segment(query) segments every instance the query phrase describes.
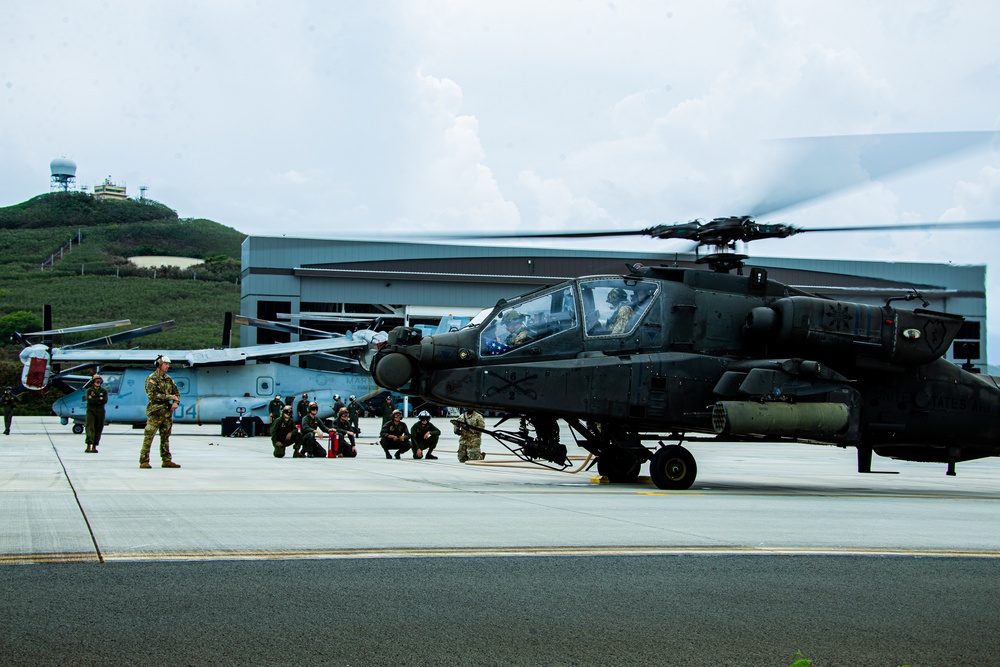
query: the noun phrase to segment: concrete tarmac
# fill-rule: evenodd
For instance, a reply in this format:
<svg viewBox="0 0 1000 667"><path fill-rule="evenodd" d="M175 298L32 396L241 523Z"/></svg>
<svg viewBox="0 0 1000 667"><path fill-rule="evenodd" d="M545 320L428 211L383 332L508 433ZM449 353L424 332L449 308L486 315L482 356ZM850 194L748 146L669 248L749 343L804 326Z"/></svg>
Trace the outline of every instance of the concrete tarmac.
<svg viewBox="0 0 1000 667"><path fill-rule="evenodd" d="M389 664L409 655L416 664L788 664L796 648L823 664L972 664L997 645L995 604L1000 546L1000 459L958 464L958 477L945 477L944 466L875 459L875 469L901 474L858 475L853 450L789 444L697 443L689 447L698 460L699 479L688 492L663 492L650 485L594 484L595 471L558 472L520 464L487 438L487 465L462 465L454 458L457 441L443 419L439 460L387 460L373 441L380 421L363 419L358 459L274 459L268 438L220 438L218 426L175 425L170 448L181 469L137 468L142 431L109 424L97 455L84 453L83 438L53 418L15 417L11 436L0 436L0 561L4 587L0 664ZM300 636L322 636L343 616L356 616L333 653ZM351 605L317 602L309 589L350 591ZM845 635L846 620L872 629L858 648ZM741 605L724 591L745 588L744 575L759 582ZM221 637L263 636L258 624L271 628L266 646ZM511 572L510 587L492 579L477 588L481 573ZM198 646L170 646L174 634L200 637ZM471 626L461 633L450 626L468 616ZM753 613L767 621L754 636ZM118 628L112 643L104 622ZM142 652L150 637L158 649ZM504 644L507 654L489 652Z"/></svg>

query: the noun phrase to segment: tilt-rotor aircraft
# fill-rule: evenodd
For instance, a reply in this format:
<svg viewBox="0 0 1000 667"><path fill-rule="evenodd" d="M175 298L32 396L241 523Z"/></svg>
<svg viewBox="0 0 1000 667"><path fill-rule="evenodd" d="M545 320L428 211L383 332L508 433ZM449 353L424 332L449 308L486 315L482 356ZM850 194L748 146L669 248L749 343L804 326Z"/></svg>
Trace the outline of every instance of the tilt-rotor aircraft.
<svg viewBox="0 0 1000 667"><path fill-rule="evenodd" d="M905 301L923 300L916 292L898 294L877 305L836 300L775 282L763 268L743 268L747 256L735 254L736 243L810 232L882 230L885 226L805 229L786 224L763 224L746 215L629 231L526 235L538 238L644 235L662 239L684 239L714 250L698 261L710 270L631 265L623 274L580 277L499 302L460 331L427 336L412 327L396 327L370 367L378 385L438 404L474 407L507 415L485 431L523 459L560 470L569 467L566 444L560 441L559 419L568 425L576 443L596 457L597 471L615 481L634 481L647 460L652 481L661 489L688 489L697 477L696 459L682 443L710 439L729 441L788 441L856 448L858 472L872 472L872 454L904 460L943 463L952 476L957 462L1000 455L1000 380L944 359L965 318L942 312L898 307ZM994 229L1000 220L976 222L906 225L888 229ZM500 430L507 419L518 427Z"/></svg>
<svg viewBox="0 0 1000 667"><path fill-rule="evenodd" d="M378 344L385 340L385 334L365 329L345 335L324 334L322 339L231 348L191 350L139 349L92 349L174 328L174 322L165 322L62 347L51 346L51 338L56 335L128 326L128 320L52 330L50 310L46 309L47 330L18 335L27 346L19 355L23 364L22 383L25 389L43 391L54 383L71 392L53 403L52 410L66 425L72 419L74 432L81 433L86 416L85 389L79 386L89 378L79 373L99 368L109 395L106 412L108 422L144 424L147 401L145 382L158 355L167 355L172 363L170 374L180 391L180 403L174 413L174 422L202 424L238 420L244 431L261 431L269 416L268 403L277 395L290 399L306 394L320 406L320 417L332 416L333 395L355 395L361 401L379 391L367 373L346 373L300 368L267 360L295 355L337 352L357 359L366 368ZM55 367L72 363L72 368L57 373ZM42 338L44 342L31 344L30 338Z"/></svg>

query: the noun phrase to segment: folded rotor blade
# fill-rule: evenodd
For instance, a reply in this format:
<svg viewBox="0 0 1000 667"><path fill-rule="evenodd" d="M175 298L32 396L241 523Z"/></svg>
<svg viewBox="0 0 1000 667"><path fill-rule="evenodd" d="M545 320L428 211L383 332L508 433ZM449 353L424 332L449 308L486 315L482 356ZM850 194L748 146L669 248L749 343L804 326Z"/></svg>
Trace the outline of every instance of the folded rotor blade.
<svg viewBox="0 0 1000 667"><path fill-rule="evenodd" d="M125 341L174 329L175 327L175 321L171 320L103 337L65 346L61 346L63 350L75 349L88 349L110 345L116 343Z"/></svg>
<svg viewBox="0 0 1000 667"><path fill-rule="evenodd" d="M26 337L49 336L81 332L126 326L131 324L130 320L120 320L116 321L58 329L26 333L21 335Z"/></svg>
<svg viewBox="0 0 1000 667"><path fill-rule="evenodd" d="M243 326L250 326L263 329L287 333L302 335L308 335L326 338L340 337L343 335L320 330L289 324L254 318L250 318L242 316L235 316L233 320L235 324Z"/></svg>

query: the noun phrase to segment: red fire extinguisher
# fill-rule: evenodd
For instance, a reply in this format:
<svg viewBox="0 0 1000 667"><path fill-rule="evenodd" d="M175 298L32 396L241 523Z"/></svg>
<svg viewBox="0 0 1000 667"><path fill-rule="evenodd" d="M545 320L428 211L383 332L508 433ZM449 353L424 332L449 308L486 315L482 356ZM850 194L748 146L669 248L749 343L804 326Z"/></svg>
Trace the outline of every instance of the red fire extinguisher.
<svg viewBox="0 0 1000 667"><path fill-rule="evenodd" d="M339 434L335 431L330 431L330 446L328 452L328 458L337 458L339 446Z"/></svg>

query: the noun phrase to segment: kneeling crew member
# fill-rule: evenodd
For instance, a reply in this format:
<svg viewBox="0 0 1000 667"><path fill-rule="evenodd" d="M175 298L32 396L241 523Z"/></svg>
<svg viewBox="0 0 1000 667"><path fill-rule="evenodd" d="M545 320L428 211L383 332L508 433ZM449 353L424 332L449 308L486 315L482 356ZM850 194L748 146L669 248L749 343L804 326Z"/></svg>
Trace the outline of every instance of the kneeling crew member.
<svg viewBox="0 0 1000 667"><path fill-rule="evenodd" d="M394 456L397 460L404 453L410 450L410 436L408 428L402 420L402 412L398 409L393 411L391 420L383 425L380 437L380 443L385 453L387 459L394 457L389 453L390 448L397 450Z"/></svg>
<svg viewBox="0 0 1000 667"><path fill-rule="evenodd" d="M302 451L305 456L323 458L326 454L325 448L319 444L318 439L321 432L324 436L329 432L318 417L318 407L317 403L313 402L309 404L307 413L302 419L301 425L302 447Z"/></svg>
<svg viewBox="0 0 1000 667"><path fill-rule="evenodd" d="M274 450L273 455L277 458L284 458L287 445L293 445L293 457L302 457L299 451L301 444L301 438L293 418L292 406L284 406L281 411L281 415L272 423L270 433Z"/></svg>
<svg viewBox="0 0 1000 667"><path fill-rule="evenodd" d="M438 458L433 453L440 437L441 431L430 422L431 416L427 410L423 410L418 415L418 422L412 429L411 434L415 449L414 452L414 458L421 459L421 453L424 449L424 457L429 460L435 460Z"/></svg>
<svg viewBox="0 0 1000 667"><path fill-rule="evenodd" d="M355 439L357 434L351 421L347 407L342 407L334 426L335 430L339 435L340 440L339 445L339 455L345 457L352 458L357 456L356 443Z"/></svg>

